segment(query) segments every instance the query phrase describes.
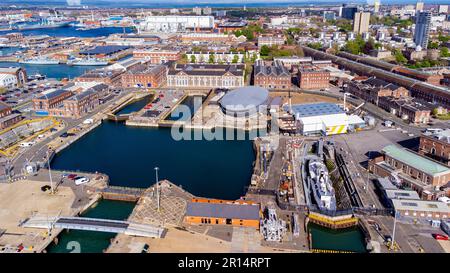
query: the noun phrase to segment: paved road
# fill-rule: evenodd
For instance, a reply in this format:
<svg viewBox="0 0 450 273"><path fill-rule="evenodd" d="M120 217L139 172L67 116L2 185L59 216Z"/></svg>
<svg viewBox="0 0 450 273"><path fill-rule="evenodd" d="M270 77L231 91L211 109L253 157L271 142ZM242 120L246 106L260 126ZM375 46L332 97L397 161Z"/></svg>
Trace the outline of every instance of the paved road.
<svg viewBox="0 0 450 273"><path fill-rule="evenodd" d="M115 102L129 93L129 91L122 91L117 97L101 105L96 109L88 115L78 119L72 119L64 118L62 119L66 125L64 129L41 141L29 148L28 148L13 159L12 162L13 169L16 175L19 175L26 162L46 161L47 155L47 146L50 142L59 137L63 133L68 131L76 127L81 124L84 120L92 117L111 105Z"/></svg>
<svg viewBox="0 0 450 273"><path fill-rule="evenodd" d="M420 127L418 126L406 123L402 120L396 116L389 113L373 104L369 103L365 103L361 108L367 112L371 115L381 120L390 120L395 121L396 125L407 131L416 135L420 135L422 130L432 127L435 128L445 128L449 127L449 123L447 122L436 121L436 124L432 126L424 125ZM326 92L320 91L311 91L296 89L294 89L294 92L300 92L320 95L329 97L336 98L343 101L344 93L339 91L343 90L334 86L333 88ZM362 99L355 99L347 96L346 100L354 105L359 105L364 102Z"/></svg>

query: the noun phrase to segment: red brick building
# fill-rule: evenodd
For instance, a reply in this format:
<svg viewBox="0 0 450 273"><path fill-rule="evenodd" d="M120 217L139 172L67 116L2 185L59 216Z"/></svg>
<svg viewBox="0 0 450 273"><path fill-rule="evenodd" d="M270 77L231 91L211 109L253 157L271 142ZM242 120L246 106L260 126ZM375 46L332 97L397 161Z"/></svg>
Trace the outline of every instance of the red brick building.
<svg viewBox="0 0 450 273"><path fill-rule="evenodd" d="M432 133L426 133L422 134L420 138L419 151L420 154L427 156L440 161L450 166L450 129L445 130Z"/></svg>
<svg viewBox="0 0 450 273"><path fill-rule="evenodd" d="M254 71L254 85L268 89L282 90L286 90L291 88L291 75L287 68L283 66L281 62L275 62L271 65L265 65L263 61L259 61L255 64Z"/></svg>
<svg viewBox="0 0 450 273"><path fill-rule="evenodd" d="M304 66L299 68L298 75L299 88L304 89L323 89L329 87L330 76L330 72L327 71L315 66Z"/></svg>
<svg viewBox="0 0 450 273"><path fill-rule="evenodd" d="M99 104L99 94L92 89L83 92L79 94L73 96L67 99L63 103L63 111L61 116L73 118L79 118L85 115L95 109ZM56 113L52 116L57 116Z"/></svg>
<svg viewBox="0 0 450 273"><path fill-rule="evenodd" d="M430 106L425 102L419 102L410 96L410 92L405 88L392 83L387 82L377 78L373 77L363 81L350 81L345 88L345 91L358 97L366 101L374 104L388 112L412 123L418 124L419 123L428 123L430 119Z"/></svg>
<svg viewBox="0 0 450 273"><path fill-rule="evenodd" d="M24 69L20 67L10 67L6 68L0 68L0 74L4 74L11 75L15 76L17 81L17 86L23 86L27 81L27 75L25 69Z"/></svg>
<svg viewBox="0 0 450 273"><path fill-rule="evenodd" d="M155 88L160 86L165 85L167 78L167 67L163 65L150 66L143 64L134 67L122 75L122 87L134 87Z"/></svg>
<svg viewBox="0 0 450 273"><path fill-rule="evenodd" d="M121 85L121 76L124 71L121 69L114 70L102 69L95 69L97 70L93 70L89 71L82 75L74 79L75 82L94 82L103 83L109 85L117 86Z"/></svg>
<svg viewBox="0 0 450 273"><path fill-rule="evenodd" d="M179 50L175 50L155 49L144 49L142 50L137 50L133 51L133 57L139 59L145 59L150 60L151 65L152 64L161 64L170 61L176 61L180 59L181 58L181 54Z"/></svg>
<svg viewBox="0 0 450 273"><path fill-rule="evenodd" d="M381 177L394 177L405 187L411 188L419 193L422 197L430 195L427 193L434 191L436 187L447 185L450 180L450 169L444 165L413 152L395 145L389 145L382 149L382 156L375 158L369 161L369 171Z"/></svg>
<svg viewBox="0 0 450 273"><path fill-rule="evenodd" d="M4 129L8 127L13 125L18 122L23 118L20 114L12 114L12 108L7 104L3 102L0 102L0 129Z"/></svg>
<svg viewBox="0 0 450 273"><path fill-rule="evenodd" d="M61 89L60 89L42 95L39 97L32 100L33 104L33 110L37 113L35 114L45 115L49 115L51 109L59 107L62 105L64 100L72 96L73 94L72 92L67 90Z"/></svg>

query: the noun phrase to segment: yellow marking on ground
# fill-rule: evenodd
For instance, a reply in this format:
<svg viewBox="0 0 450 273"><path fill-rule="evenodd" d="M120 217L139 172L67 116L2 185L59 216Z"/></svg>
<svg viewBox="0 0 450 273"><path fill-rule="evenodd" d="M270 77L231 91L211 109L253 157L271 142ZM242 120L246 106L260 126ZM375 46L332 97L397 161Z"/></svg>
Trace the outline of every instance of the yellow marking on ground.
<svg viewBox="0 0 450 273"><path fill-rule="evenodd" d="M17 149L21 142L26 142L38 136L38 135L46 132L52 128L62 123L53 117L45 117L43 118L37 118L29 120L25 120L18 123L8 128L1 131L0 130L0 135L5 133L18 127L32 123L41 122L39 121L49 120L53 121L53 123L45 128L22 140L17 142L11 146L3 150L0 149L0 153L5 156L12 157L17 153L18 149Z"/></svg>
<svg viewBox="0 0 450 273"><path fill-rule="evenodd" d="M344 219L334 220L329 217L324 216L319 214L314 213L310 213L308 216L310 219L318 221L324 223L332 225L337 225L352 224L356 224L358 223L358 219L357 217L353 217Z"/></svg>

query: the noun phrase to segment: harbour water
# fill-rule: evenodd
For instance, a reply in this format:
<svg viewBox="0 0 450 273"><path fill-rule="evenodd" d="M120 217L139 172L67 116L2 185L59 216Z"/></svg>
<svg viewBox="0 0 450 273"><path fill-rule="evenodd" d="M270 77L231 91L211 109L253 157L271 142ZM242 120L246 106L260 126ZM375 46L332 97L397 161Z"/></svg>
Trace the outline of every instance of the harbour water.
<svg viewBox="0 0 450 273"><path fill-rule="evenodd" d="M252 142L248 140L221 141L217 140L211 141L204 140L196 141L176 141L171 137L171 128L143 128L126 126L122 123L107 121L54 157L52 164L53 169L95 171L104 172L110 176L110 184L114 185L136 187L148 187L155 182L154 166L159 166L159 179L167 179L179 185L195 195L207 197L233 200L237 199L245 193L245 187L249 184L253 168L252 164L255 158ZM309 228L313 238L313 248L331 250L344 250L356 252L366 252L363 233L358 228L334 231L310 223ZM72 231L68 233L64 231L60 237L60 244L49 248L49 252L70 252L67 248L67 242L76 241L83 245L82 252L102 252L108 245L115 234L78 231ZM98 207L88 211L84 216L114 219L122 219L130 213L134 204L119 202L113 202L104 200L99 203ZM137 111L150 101L149 96L122 109L123 113ZM95 150L95 153L88 153Z"/></svg>
<svg viewBox="0 0 450 273"><path fill-rule="evenodd" d="M178 105L166 119L166 120L177 121L187 121L191 119L198 109L202 104L203 100L203 96L188 96ZM190 115L186 116L184 114L188 107ZM187 107L186 110L185 110L179 107ZM179 111L180 113L177 112Z"/></svg>
<svg viewBox="0 0 450 273"><path fill-rule="evenodd" d="M9 56L18 51L24 50L23 48L17 47L0 47L0 56Z"/></svg>
<svg viewBox="0 0 450 273"><path fill-rule="evenodd" d="M111 185L148 188L155 182L154 166L159 166L159 179L167 179L194 194L200 196L233 200L241 197L245 192L245 187L249 185L255 156L252 141L247 139L243 140L224 141L218 140L186 140L176 141L171 134L171 128L143 128L126 126L122 123L107 121L54 157L52 164L52 169L67 170L98 171L109 175Z"/></svg>
<svg viewBox="0 0 450 273"><path fill-rule="evenodd" d="M16 30L0 31L0 36L9 33L16 32L20 32L27 36L28 35L48 35L54 37L80 37L85 38L106 36L117 33L131 33L133 29L126 27L127 28L117 27L104 27L95 29L83 30L78 30L77 31L78 27L66 26L68 27L52 28L41 29L25 30Z"/></svg>
<svg viewBox="0 0 450 273"><path fill-rule="evenodd" d="M116 115L129 114L133 112L136 112L140 110L144 107L150 102L152 101L153 96L149 95L138 101L128 105L116 113L115 113Z"/></svg>
<svg viewBox="0 0 450 273"><path fill-rule="evenodd" d="M52 244L47 248L47 252L52 253L75 253L79 250L82 253L100 253L108 247L111 240L115 237L116 233L110 233L90 231L72 230L68 231L64 229L58 237L58 244ZM130 202L122 202L118 201L102 200L83 214L82 217L99 218L115 220L126 220L134 208L135 204Z"/></svg>
<svg viewBox="0 0 450 273"><path fill-rule="evenodd" d="M312 249L331 250L348 251L361 253L366 252L364 236L360 229L356 227L342 230L334 230L325 228L312 223L307 226L312 236Z"/></svg>
<svg viewBox="0 0 450 273"><path fill-rule="evenodd" d="M52 78L60 80L60 79L65 78L73 79L74 78L81 75L87 71L92 69L99 68L99 66L69 66L64 64L54 65L44 65L28 64L24 64L12 62L0 62L0 67L15 67L19 66L25 68L28 75L32 75L39 74L44 75L48 78Z"/></svg>

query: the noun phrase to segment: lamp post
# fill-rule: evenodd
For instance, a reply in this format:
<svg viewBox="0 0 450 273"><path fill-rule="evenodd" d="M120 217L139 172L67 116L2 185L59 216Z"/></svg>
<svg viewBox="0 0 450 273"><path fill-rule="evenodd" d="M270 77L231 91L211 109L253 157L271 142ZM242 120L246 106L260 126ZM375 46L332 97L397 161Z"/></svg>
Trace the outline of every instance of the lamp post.
<svg viewBox="0 0 450 273"><path fill-rule="evenodd" d="M155 170L156 184L157 201L157 209L159 213L160 210L160 202L159 189L159 185L158 172L159 168L157 167L155 167L154 170Z"/></svg>
<svg viewBox="0 0 450 273"><path fill-rule="evenodd" d="M51 194L54 194L54 190L52 177L51 173L50 160L50 155L48 149L47 151L47 155L48 165L49 175L51 187Z"/></svg>
<svg viewBox="0 0 450 273"><path fill-rule="evenodd" d="M390 248L392 249L390 250L395 249L395 234L396 228L397 214L398 214L396 210L394 216L394 221L392 235L391 241L392 240Z"/></svg>

